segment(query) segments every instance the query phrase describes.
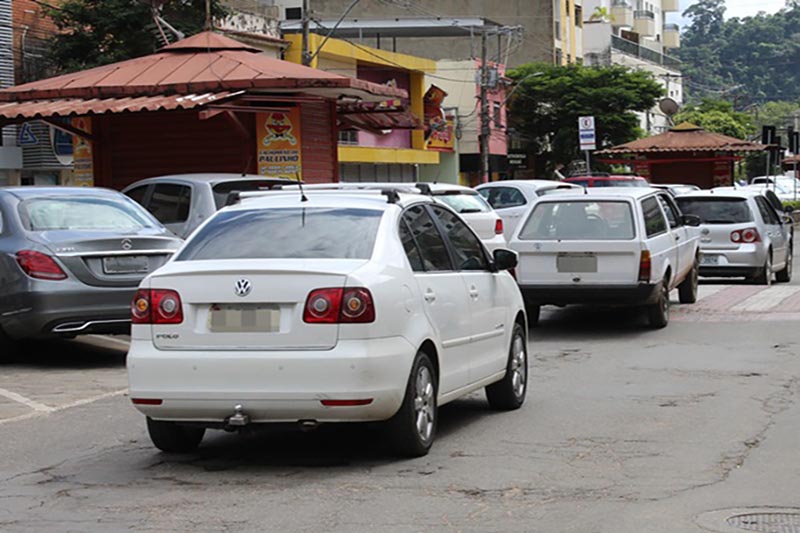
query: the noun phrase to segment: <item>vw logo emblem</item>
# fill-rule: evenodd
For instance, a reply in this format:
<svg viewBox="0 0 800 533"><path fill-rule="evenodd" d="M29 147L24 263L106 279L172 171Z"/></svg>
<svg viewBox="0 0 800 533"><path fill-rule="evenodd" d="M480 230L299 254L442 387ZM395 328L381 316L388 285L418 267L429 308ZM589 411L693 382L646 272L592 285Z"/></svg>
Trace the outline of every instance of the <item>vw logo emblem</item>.
<svg viewBox="0 0 800 533"><path fill-rule="evenodd" d="M243 278L236 281L235 286L235 291L236 295L242 297L246 296L250 293L252 289L252 285L249 279Z"/></svg>
<svg viewBox="0 0 800 533"><path fill-rule="evenodd" d="M129 250L132 248L133 244L131 240L132 239L126 238L121 241L121 246L123 250Z"/></svg>

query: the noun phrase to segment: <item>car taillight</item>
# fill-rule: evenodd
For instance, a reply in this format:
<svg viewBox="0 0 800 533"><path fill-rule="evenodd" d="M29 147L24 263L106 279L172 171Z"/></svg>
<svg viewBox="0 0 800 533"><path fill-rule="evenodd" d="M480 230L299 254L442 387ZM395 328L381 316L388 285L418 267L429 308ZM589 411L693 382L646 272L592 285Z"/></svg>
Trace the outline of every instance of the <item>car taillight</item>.
<svg viewBox="0 0 800 533"><path fill-rule="evenodd" d="M17 252L16 257L17 262L25 273L32 278L48 280L62 280L67 278L66 274L52 257L40 252L29 250L24 250Z"/></svg>
<svg viewBox="0 0 800 533"><path fill-rule="evenodd" d="M652 265L650 252L647 250L642 250L640 257L638 280L640 282L649 282L651 277L651 271Z"/></svg>
<svg viewBox="0 0 800 533"><path fill-rule="evenodd" d="M303 320L307 323L372 323L375 318L375 312L373 300L370 291L364 288L324 288L312 291L307 298L304 311Z"/></svg>
<svg viewBox="0 0 800 533"><path fill-rule="evenodd" d="M504 229L503 224L503 220L499 218L496 220L495 227L495 234L498 235L503 234Z"/></svg>
<svg viewBox="0 0 800 533"><path fill-rule="evenodd" d="M183 322L182 305L179 294L175 291L163 289L139 289L135 295L131 305L132 323L137 324L179 324Z"/></svg>
<svg viewBox="0 0 800 533"><path fill-rule="evenodd" d="M761 242L760 235L756 228L748 228L734 231L730 234L730 240L735 243L750 243Z"/></svg>

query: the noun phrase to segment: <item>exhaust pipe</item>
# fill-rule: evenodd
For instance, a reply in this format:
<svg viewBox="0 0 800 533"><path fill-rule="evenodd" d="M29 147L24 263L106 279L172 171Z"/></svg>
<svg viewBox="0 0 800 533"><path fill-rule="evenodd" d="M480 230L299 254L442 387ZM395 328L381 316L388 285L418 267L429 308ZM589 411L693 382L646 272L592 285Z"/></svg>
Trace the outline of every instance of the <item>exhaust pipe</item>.
<svg viewBox="0 0 800 533"><path fill-rule="evenodd" d="M299 426L302 431L307 432L312 431L318 428L320 424L317 420L310 419L306 420L299 420L298 423Z"/></svg>

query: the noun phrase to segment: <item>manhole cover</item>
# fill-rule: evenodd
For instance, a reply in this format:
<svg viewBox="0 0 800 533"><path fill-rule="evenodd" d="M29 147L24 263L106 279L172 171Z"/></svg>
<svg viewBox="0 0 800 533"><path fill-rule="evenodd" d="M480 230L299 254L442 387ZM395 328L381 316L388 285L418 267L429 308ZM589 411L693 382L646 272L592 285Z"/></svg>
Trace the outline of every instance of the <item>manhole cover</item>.
<svg viewBox="0 0 800 533"><path fill-rule="evenodd" d="M766 533L800 533L800 513L793 513L761 512L736 515L732 516L727 519L727 523L731 526L742 530Z"/></svg>

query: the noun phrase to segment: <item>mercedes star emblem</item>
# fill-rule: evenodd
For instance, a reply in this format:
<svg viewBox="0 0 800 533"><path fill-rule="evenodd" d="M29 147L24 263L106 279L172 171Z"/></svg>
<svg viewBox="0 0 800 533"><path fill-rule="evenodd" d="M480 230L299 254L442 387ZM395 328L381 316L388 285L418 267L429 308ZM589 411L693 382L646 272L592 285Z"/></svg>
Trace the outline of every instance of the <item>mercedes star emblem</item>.
<svg viewBox="0 0 800 533"><path fill-rule="evenodd" d="M249 279L243 278L236 281L235 286L235 291L236 295L242 297L246 296L250 293L252 289L252 285Z"/></svg>

